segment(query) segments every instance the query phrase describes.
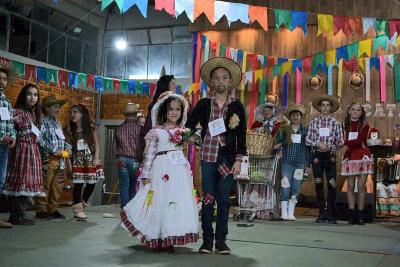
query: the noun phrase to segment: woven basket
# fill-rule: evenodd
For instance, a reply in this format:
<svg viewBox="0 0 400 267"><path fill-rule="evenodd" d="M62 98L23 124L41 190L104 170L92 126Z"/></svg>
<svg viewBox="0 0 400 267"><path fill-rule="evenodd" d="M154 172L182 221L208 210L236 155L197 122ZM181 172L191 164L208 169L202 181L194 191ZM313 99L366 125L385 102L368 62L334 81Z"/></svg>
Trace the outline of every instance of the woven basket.
<svg viewBox="0 0 400 267"><path fill-rule="evenodd" d="M254 131L248 131L246 137L246 144L249 154L254 155L270 155L273 149L274 142L274 138L269 134L256 132Z"/></svg>

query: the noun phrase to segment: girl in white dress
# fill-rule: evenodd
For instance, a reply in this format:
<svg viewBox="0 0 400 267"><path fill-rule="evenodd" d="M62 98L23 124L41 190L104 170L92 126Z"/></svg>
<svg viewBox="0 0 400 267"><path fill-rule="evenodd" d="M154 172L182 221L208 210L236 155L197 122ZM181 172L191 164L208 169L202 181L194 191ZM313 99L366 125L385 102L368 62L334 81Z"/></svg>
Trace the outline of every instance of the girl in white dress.
<svg viewBox="0 0 400 267"><path fill-rule="evenodd" d="M142 167L140 189L136 195L121 211L122 226L134 237L139 237L142 243L152 249L156 249L172 251L175 245L184 245L198 240L198 212L195 195L193 193L193 178L190 166L183 153L181 131L186 120L188 104L183 96L167 92L160 96L152 111L153 128L146 136L146 144L144 160Z"/></svg>

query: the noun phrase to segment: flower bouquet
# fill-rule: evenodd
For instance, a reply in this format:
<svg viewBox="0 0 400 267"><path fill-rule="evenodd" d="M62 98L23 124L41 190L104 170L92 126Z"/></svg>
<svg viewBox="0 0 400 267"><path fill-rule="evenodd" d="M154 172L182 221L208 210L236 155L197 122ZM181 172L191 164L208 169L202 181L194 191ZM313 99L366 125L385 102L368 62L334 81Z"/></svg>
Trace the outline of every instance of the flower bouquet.
<svg viewBox="0 0 400 267"><path fill-rule="evenodd" d="M191 133L190 129L186 128L179 128L173 133L172 133L168 131L170 141L176 144L176 146L183 146L188 140L191 134Z"/></svg>

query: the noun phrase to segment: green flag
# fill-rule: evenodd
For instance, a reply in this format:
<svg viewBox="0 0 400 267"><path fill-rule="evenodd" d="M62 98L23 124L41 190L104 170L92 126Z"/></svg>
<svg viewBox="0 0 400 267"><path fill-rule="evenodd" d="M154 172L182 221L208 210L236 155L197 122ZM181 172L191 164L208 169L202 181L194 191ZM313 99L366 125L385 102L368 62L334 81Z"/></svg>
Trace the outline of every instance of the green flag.
<svg viewBox="0 0 400 267"><path fill-rule="evenodd" d="M268 80L266 76L264 76L262 80L261 87L261 91L259 97L259 104L263 104L265 101L265 97L267 89Z"/></svg>
<svg viewBox="0 0 400 267"><path fill-rule="evenodd" d="M136 92L136 94L143 94L143 86L142 82L136 82L135 86Z"/></svg>
<svg viewBox="0 0 400 267"><path fill-rule="evenodd" d="M113 1L114 0L102 0L101 7L101 11L102 11L110 5Z"/></svg>
<svg viewBox="0 0 400 267"><path fill-rule="evenodd" d="M281 76L282 69L282 65L280 64L278 65L274 65L272 69L272 77L279 76Z"/></svg>
<svg viewBox="0 0 400 267"><path fill-rule="evenodd" d="M127 94L129 92L128 87L128 80L121 80L120 83L120 93L125 93Z"/></svg>
<svg viewBox="0 0 400 267"><path fill-rule="evenodd" d="M219 56L221 57L225 57L226 52L226 48L225 45L221 44L220 43L219 50Z"/></svg>
<svg viewBox="0 0 400 267"><path fill-rule="evenodd" d="M87 75L83 73L79 73L78 76L78 83L79 87L87 88Z"/></svg>
<svg viewBox="0 0 400 267"><path fill-rule="evenodd" d="M379 19L377 19L376 30L377 35L384 34L388 36L391 34L389 34L389 30L388 21L387 20Z"/></svg>
<svg viewBox="0 0 400 267"><path fill-rule="evenodd" d="M276 26L275 31L278 32L281 25L283 24L285 25L287 29L291 30L292 24L292 11L288 10L276 9L274 9L275 18L276 22Z"/></svg>
<svg viewBox="0 0 400 267"><path fill-rule="evenodd" d="M58 71L54 69L47 69L47 79L48 83L58 84Z"/></svg>
<svg viewBox="0 0 400 267"><path fill-rule="evenodd" d="M393 70L394 76L395 94L395 100L398 104L400 101L400 71L398 59L398 55L396 53L394 56L394 61Z"/></svg>
<svg viewBox="0 0 400 267"><path fill-rule="evenodd" d="M104 78L104 91L112 92L114 91L113 84L113 80L109 78Z"/></svg>
<svg viewBox="0 0 400 267"><path fill-rule="evenodd" d="M17 77L24 77L25 73L25 67L24 63L16 61L13 60L12 63L12 68L14 72L19 76Z"/></svg>
<svg viewBox="0 0 400 267"><path fill-rule="evenodd" d="M324 71L326 68L326 54L324 53L318 53L313 56L312 67L312 76L316 75L318 71L318 70L322 69Z"/></svg>
<svg viewBox="0 0 400 267"><path fill-rule="evenodd" d="M383 47L386 51L388 48L388 37L385 35L381 35L376 37L373 39L373 48L374 54L378 49L379 47Z"/></svg>
<svg viewBox="0 0 400 267"><path fill-rule="evenodd" d="M358 42L347 46L346 48L348 57L348 59L357 58L358 58L359 43Z"/></svg>

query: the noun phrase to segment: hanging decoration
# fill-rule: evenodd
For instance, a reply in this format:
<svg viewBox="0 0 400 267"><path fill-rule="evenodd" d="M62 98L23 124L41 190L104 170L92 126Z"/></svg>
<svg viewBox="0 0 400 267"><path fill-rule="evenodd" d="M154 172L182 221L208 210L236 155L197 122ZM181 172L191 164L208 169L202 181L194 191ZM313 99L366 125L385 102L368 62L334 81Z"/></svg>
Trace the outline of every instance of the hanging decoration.
<svg viewBox="0 0 400 267"><path fill-rule="evenodd" d="M338 69L338 82L337 97L340 98L341 98L342 93L343 79L343 61L345 60L341 59L339 60Z"/></svg>
<svg viewBox="0 0 400 267"><path fill-rule="evenodd" d="M365 60L365 74L366 94L366 101L369 102L371 101L370 84L370 60L371 59L367 58Z"/></svg>
<svg viewBox="0 0 400 267"><path fill-rule="evenodd" d="M380 85L381 97L380 99L382 103L386 103L386 73L385 62L385 58L384 56L380 56L379 58L380 64Z"/></svg>

